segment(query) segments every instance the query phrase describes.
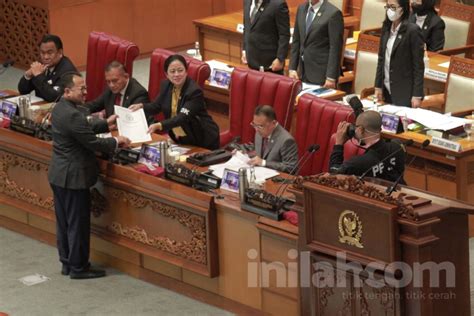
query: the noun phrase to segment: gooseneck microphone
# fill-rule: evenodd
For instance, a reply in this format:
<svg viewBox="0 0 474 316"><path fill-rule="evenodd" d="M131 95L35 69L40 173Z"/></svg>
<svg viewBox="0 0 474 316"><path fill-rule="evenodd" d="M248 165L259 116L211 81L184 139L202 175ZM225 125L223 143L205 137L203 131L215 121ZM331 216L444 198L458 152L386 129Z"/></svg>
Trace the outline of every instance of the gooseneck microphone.
<svg viewBox="0 0 474 316"><path fill-rule="evenodd" d="M403 173L400 174L400 175L393 184L389 187L387 187L386 192L387 195L391 195L396 189L396 188L399 184L403 176ZM421 144L420 149L424 150L430 143L430 140L427 139ZM408 167L409 167L417 157L415 156L413 156L409 163L405 166Z"/></svg>
<svg viewBox="0 0 474 316"><path fill-rule="evenodd" d="M374 166L386 161L388 159L392 157L396 154L403 150L405 151L405 146L409 146L413 145L414 141L411 139L408 140L400 145L400 148L393 152L388 155L376 164L367 169L362 175L358 177L359 182L360 181L363 180L368 173L372 170Z"/></svg>

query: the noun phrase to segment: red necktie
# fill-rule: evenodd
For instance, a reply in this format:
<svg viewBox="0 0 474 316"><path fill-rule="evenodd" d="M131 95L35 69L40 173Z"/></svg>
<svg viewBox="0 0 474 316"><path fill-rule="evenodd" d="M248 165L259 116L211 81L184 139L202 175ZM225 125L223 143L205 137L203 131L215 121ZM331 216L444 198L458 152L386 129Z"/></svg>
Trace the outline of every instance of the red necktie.
<svg viewBox="0 0 474 316"><path fill-rule="evenodd" d="M268 137L266 137L262 139L261 154L262 158L263 157L266 151L268 144Z"/></svg>
<svg viewBox="0 0 474 316"><path fill-rule="evenodd" d="M119 94L116 94L115 101L115 105L116 105L120 106L121 104L121 97L122 97L121 93L117 93Z"/></svg>

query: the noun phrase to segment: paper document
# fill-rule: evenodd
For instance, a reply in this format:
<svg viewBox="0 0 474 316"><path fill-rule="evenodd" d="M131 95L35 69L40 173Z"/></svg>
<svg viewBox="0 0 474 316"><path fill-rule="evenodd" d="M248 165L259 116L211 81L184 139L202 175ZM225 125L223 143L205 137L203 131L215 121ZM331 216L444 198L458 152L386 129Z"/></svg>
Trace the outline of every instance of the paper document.
<svg viewBox="0 0 474 316"><path fill-rule="evenodd" d="M25 97L30 98L31 105L32 104L42 102L45 100L41 98L34 95L22 95L18 96L5 99L8 100L17 104L19 103L19 98L21 97Z"/></svg>
<svg viewBox="0 0 474 316"><path fill-rule="evenodd" d="M119 106L115 105L114 107L116 116L118 114L117 124L119 135L127 137L131 140L132 143L145 142L152 140L151 136L148 132L148 126L146 118L143 109L138 110L133 112L126 108Z"/></svg>
<svg viewBox="0 0 474 316"><path fill-rule="evenodd" d="M438 64L438 66L445 68L449 68L450 62L449 61L442 63Z"/></svg>
<svg viewBox="0 0 474 316"><path fill-rule="evenodd" d="M306 83L302 82L302 88L301 92L296 96L299 97L304 94L310 94L323 98L325 97L336 93L336 90L322 87L323 86L311 84Z"/></svg>

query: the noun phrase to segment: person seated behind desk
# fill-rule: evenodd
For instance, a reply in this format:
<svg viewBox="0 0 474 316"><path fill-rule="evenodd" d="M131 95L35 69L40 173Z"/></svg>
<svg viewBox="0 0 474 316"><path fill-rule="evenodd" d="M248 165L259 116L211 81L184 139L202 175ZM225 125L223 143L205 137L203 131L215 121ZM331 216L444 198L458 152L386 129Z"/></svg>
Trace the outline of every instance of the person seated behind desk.
<svg viewBox="0 0 474 316"><path fill-rule="evenodd" d="M149 102L148 91L135 79L130 77L124 65L117 61L113 61L105 67L105 79L107 86L102 94L96 99L85 104L91 113L99 112L105 109L105 117L107 118L114 114L114 104L128 108L131 104L140 103L145 103ZM153 116L148 119L149 123L153 122Z"/></svg>
<svg viewBox="0 0 474 316"><path fill-rule="evenodd" d="M435 52L443 49L445 41L445 23L442 18L438 16L435 7L435 0L411 0L412 13L409 18L409 21L416 24L420 27L426 46L426 50Z"/></svg>
<svg viewBox="0 0 474 316"><path fill-rule="evenodd" d="M28 94L34 90L37 97L43 98L45 101L52 102L57 101L61 95L60 88L58 84L61 77L66 73L77 72L76 68L68 57L63 55L63 44L60 38L55 35L47 34L42 39L39 46L40 54L40 61L36 61L32 62L29 69L24 74L18 84L18 90L20 94Z"/></svg>
<svg viewBox="0 0 474 316"><path fill-rule="evenodd" d="M248 163L254 166L263 166L280 171L289 173L294 171L297 165L298 157L298 152L297 145L293 136L278 123L274 109L269 105L260 105L255 110L253 120L251 124L256 129L255 140L255 144L256 156L251 159Z"/></svg>
<svg viewBox="0 0 474 316"><path fill-rule="evenodd" d="M359 146L365 147L365 153L359 156L355 156L348 160L344 161L344 143L349 140L347 133L348 128L351 124L345 121L339 123L336 134L336 141L330 157L329 170L334 173L360 176L368 170L373 169L366 176L379 178L394 182L404 172L405 160L405 151L402 144L396 141L388 142L381 138L381 130L382 120L380 114L375 111L365 111L357 117L355 128L355 137L359 142ZM400 183L405 184L403 176Z"/></svg>
<svg viewBox="0 0 474 316"><path fill-rule="evenodd" d="M163 131L168 131L171 138L178 144L197 146L213 150L219 148L220 142L219 128L212 118L207 112L203 92L196 82L187 76L187 63L183 56L176 54L168 57L165 61L164 68L167 79L162 81L159 96L151 103L142 103L134 104L129 108L134 111L143 107L147 116L162 112L165 116L165 120L151 125L148 132Z"/></svg>

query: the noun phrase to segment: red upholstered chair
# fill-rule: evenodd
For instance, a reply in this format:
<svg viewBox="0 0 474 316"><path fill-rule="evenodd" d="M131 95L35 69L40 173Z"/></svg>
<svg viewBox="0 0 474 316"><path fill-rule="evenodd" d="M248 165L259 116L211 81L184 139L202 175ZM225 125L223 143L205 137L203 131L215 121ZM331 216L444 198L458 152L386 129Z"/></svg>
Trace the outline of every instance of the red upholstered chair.
<svg viewBox="0 0 474 316"><path fill-rule="evenodd" d="M114 60L116 60L124 64L130 75L132 75L133 69L133 61L139 56L139 50L138 46L131 42L102 32L94 32L96 31L90 33L88 43L86 77L86 84L88 89L87 100L93 100L101 94L104 88L105 84L104 69L107 64Z"/></svg>
<svg viewBox="0 0 474 316"><path fill-rule="evenodd" d="M245 143L254 141L255 130L250 124L252 121L255 108L259 105L271 105L275 110L278 122L286 129L290 130L296 95L301 91L301 81L295 80L279 75L251 70L246 68L235 68L232 74L231 80L229 113L230 125L230 129L220 133L220 143L221 147L229 143L235 136L241 136L241 142Z"/></svg>
<svg viewBox="0 0 474 316"><path fill-rule="evenodd" d="M158 96L160 87L160 82L166 78L164 70L164 63L167 58L171 55L176 54L175 52L159 48L158 48L153 51L151 56L150 65L150 70L148 91L150 100L154 100ZM198 60L194 58L189 57L182 55L186 60L188 64L188 76L192 79L197 82L200 87L203 88L205 81L209 78L210 74L210 68L208 64L204 62Z"/></svg>
<svg viewBox="0 0 474 316"><path fill-rule="evenodd" d="M314 154L301 169L299 175L310 175L328 171L329 158L334 144L334 140L331 141L331 136L336 132L339 122L344 121L355 122L353 111L350 107L338 104L338 103L306 94L299 98L297 106L297 123L295 137L298 147L299 158L302 156L310 145L315 143L320 145L319 151ZM348 158L352 149L347 151ZM350 146L350 143L345 146ZM344 147L349 149L351 147Z"/></svg>

